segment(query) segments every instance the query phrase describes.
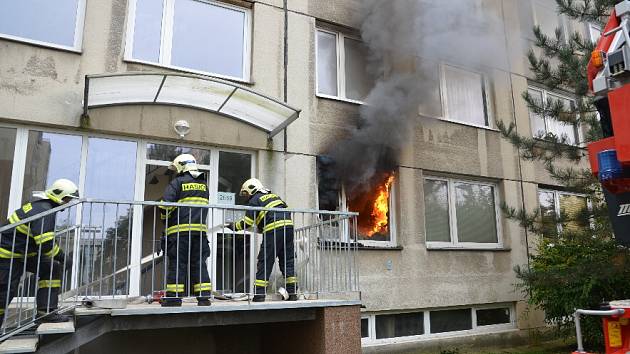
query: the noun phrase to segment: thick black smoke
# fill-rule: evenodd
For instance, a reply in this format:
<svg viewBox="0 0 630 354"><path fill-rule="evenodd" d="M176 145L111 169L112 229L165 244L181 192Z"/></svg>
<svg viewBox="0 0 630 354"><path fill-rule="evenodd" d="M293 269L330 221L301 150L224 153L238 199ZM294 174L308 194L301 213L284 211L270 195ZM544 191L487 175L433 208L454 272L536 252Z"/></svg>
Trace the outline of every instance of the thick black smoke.
<svg viewBox="0 0 630 354"><path fill-rule="evenodd" d="M443 61L478 70L488 66L504 66L505 59L497 53L505 53L502 27L497 19L496 8L489 10L485 0L363 0L361 4L362 38L369 52L369 73L377 78L374 86L360 109L361 121L345 140L338 142L328 154L334 161L331 165L337 178L343 184L350 195L372 189L374 184L382 182L384 172L393 171L399 163L400 152L409 141L410 133L419 119L419 107L428 102L427 97L435 97L435 82L427 79L436 75L437 63Z"/></svg>

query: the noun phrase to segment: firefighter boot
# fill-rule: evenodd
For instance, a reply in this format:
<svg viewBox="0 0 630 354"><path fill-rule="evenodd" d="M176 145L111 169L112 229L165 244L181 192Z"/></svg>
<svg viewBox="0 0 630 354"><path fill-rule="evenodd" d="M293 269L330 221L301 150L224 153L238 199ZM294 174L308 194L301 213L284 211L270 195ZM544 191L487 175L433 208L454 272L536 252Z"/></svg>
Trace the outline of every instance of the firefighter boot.
<svg viewBox="0 0 630 354"><path fill-rule="evenodd" d="M296 290L297 288L295 284L288 284L286 289L289 295L287 301L297 301L298 297L297 296L297 292Z"/></svg>
<svg viewBox="0 0 630 354"><path fill-rule="evenodd" d="M182 300L178 298L172 298L168 299L166 298L162 298L160 301L161 308L162 307L181 307L182 305Z"/></svg>
<svg viewBox="0 0 630 354"><path fill-rule="evenodd" d="M198 302L198 306L211 306L211 303L209 298L207 297L197 297Z"/></svg>

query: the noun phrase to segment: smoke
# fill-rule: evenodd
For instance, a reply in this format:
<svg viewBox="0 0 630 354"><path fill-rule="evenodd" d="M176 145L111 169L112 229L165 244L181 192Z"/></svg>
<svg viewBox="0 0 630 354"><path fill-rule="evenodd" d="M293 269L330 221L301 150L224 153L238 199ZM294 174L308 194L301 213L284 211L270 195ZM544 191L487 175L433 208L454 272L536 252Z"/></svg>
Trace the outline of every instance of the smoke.
<svg viewBox="0 0 630 354"><path fill-rule="evenodd" d="M439 86L436 81L440 61L476 70L492 66L505 66L507 59L498 53L505 53L502 25L496 14L490 10L484 0L362 0L361 5L361 36L368 50L368 70L370 75L376 78L375 84L360 109L360 125L352 130L346 139L336 144L328 154L335 162L334 167L335 173L350 195L372 189L373 185L382 181L384 172L392 171L399 163L400 152L408 143L410 134L419 118L419 107L434 104L431 98L439 97Z"/></svg>

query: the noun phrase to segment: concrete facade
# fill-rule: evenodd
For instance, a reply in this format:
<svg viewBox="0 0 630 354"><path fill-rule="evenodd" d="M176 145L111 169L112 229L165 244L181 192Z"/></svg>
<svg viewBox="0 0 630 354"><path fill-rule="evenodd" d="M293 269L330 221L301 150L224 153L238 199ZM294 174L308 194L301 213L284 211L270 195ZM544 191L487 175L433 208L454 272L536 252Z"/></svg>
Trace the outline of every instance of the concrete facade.
<svg viewBox="0 0 630 354"><path fill-rule="evenodd" d="M301 109L300 118L288 127L285 141L282 133L269 142L265 132L226 117L188 108L133 105L94 109L90 111L89 127L80 128L85 75L137 71L170 72L175 70L124 60L129 21L129 0L87 0L81 51L75 52L0 38L0 127L61 132L129 139L140 142L160 142L252 152L256 158L255 173L294 208L318 208L316 158L353 128L359 117L359 104L318 97L316 93L316 32L319 20L356 34L361 25L357 13L361 2L357 0L290 0L285 11L282 0L245 1L235 0L227 3L248 9L251 19L251 77L237 83ZM413 126L412 140L405 150L396 171L395 244L359 251L363 312L371 327L377 315L447 308L472 308L496 304L510 308L511 321L505 329L523 330L543 326L539 316L532 312L525 318L524 296L515 289L516 279L513 268L527 263L528 253L535 243L535 235L527 235L518 225L499 216L501 247L494 249L428 249L425 240L425 215L423 178L428 175L495 183L500 202L530 210L538 208L537 187L556 185L539 165L519 159L517 152L493 127L483 128L439 119L442 105L437 94L429 109L434 117L419 115ZM536 22L535 13L541 2L553 7L554 0L483 0L483 9L500 17L505 37L501 65L489 69L491 118L509 124L514 121L520 133L530 135L532 130L528 109L521 96L530 83L526 53L532 42L531 27ZM191 125L191 132L182 142L172 128L174 121L185 118ZM373 338L364 340L365 345L388 345L390 341ZM285 16L287 21L287 45L285 49ZM11 206L17 207L18 200L12 196ZM1 180L3 189L11 180ZM493 330L478 329L481 334ZM285 54L288 66L284 67Z"/></svg>

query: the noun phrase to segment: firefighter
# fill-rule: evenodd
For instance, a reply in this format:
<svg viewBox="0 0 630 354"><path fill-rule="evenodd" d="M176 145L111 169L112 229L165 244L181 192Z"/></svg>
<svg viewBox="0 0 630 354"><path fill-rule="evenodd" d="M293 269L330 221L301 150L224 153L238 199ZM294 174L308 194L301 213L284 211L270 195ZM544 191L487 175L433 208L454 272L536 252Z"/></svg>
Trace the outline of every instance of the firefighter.
<svg viewBox="0 0 630 354"><path fill-rule="evenodd" d="M166 296L161 303L162 306L181 306L181 298L185 295L194 294L197 298L199 306L210 306L210 299L212 288L206 265L206 259L211 255L206 234L207 228L206 222L208 209L203 207L188 207L160 206L161 212L161 217L165 222L165 240L164 252L168 260L168 271L166 289ZM188 154L183 154L176 157L169 168L176 171L177 175L166 188L162 201L167 202L189 204L208 205L208 189L204 174L199 171L195 158Z"/></svg>
<svg viewBox="0 0 630 354"><path fill-rule="evenodd" d="M55 313L47 314L58 309L58 297L61 286L61 277L63 273L63 268L72 269L72 260L66 257L55 240L56 212L35 219L29 223L21 224L0 234L0 313L4 319L5 308L9 305L16 294L19 281L25 270L32 273L36 273L38 277L36 299L39 322L64 322L70 320L68 316ZM47 190L36 199L26 204L11 214L8 220L1 223L0 227L16 223L20 221L37 215L69 202L73 199L79 198L78 189L74 182L66 179L58 179Z"/></svg>
<svg viewBox="0 0 630 354"><path fill-rule="evenodd" d="M237 231L243 230L249 227L255 227L263 233L263 243L258 255L255 288L254 302L264 302L266 288L269 284L269 277L276 259L278 257L280 269L285 277L285 287L289 295L288 301L297 301L297 280L294 269L294 236L293 223L290 212L266 211L254 211L248 210L243 218L233 224L228 224L227 227ZM268 208L288 208L287 204L277 195L266 189L258 179L253 178L244 182L240 192L241 196L249 196L248 206Z"/></svg>

